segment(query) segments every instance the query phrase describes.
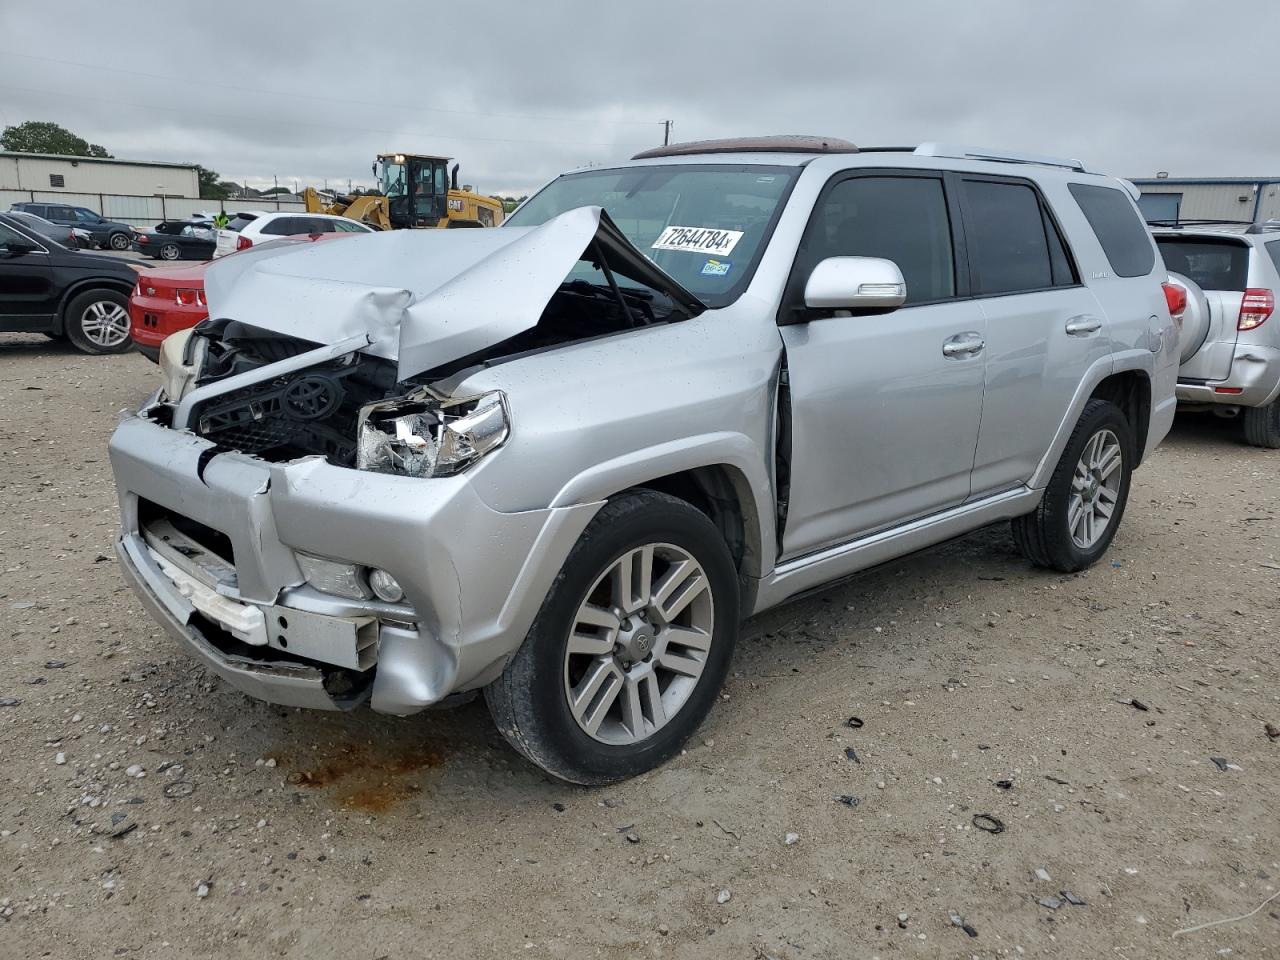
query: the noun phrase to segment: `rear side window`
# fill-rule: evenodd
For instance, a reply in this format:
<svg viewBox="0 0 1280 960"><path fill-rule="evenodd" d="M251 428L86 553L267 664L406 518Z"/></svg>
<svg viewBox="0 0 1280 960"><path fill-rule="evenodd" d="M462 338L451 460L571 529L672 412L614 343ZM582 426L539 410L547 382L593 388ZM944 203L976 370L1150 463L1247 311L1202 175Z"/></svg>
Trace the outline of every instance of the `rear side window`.
<svg viewBox="0 0 1280 960"><path fill-rule="evenodd" d="M1266 244L1267 251L1277 271L1280 272L1280 241L1274 241Z"/></svg>
<svg viewBox="0 0 1280 960"><path fill-rule="evenodd" d="M1135 277L1148 275L1156 263L1149 234L1127 194L1119 189L1071 182L1068 187L1094 231L1114 273L1119 277Z"/></svg>
<svg viewBox="0 0 1280 960"><path fill-rule="evenodd" d="M236 232L240 232L249 224L257 219L257 215L238 214L228 222L226 229Z"/></svg>
<svg viewBox="0 0 1280 960"><path fill-rule="evenodd" d="M1199 237L1162 237L1156 240L1167 270L1188 277L1204 290L1242 292L1246 289L1250 248L1244 243L1236 240Z"/></svg>
<svg viewBox="0 0 1280 960"><path fill-rule="evenodd" d="M923 177L864 176L851 178L833 185L815 211L802 256L805 276L824 258L844 256L876 257L893 261L901 270L906 284L906 304L941 300L955 295L954 261L947 205L941 179Z"/></svg>
<svg viewBox="0 0 1280 960"><path fill-rule="evenodd" d="M984 180L965 180L964 185L965 224L971 266L974 272L975 292L979 295L995 295L1037 290L1075 283L1075 277L1068 254L1056 227L1046 213L1037 192L1027 184Z"/></svg>

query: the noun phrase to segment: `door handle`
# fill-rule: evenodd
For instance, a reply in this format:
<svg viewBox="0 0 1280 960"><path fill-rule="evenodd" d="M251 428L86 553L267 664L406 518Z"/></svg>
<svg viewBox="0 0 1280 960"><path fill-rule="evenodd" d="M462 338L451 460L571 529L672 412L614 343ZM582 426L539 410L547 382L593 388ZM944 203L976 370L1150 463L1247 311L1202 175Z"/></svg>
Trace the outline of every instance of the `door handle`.
<svg viewBox="0 0 1280 960"><path fill-rule="evenodd" d="M962 333L945 340L942 349L944 357L955 359L962 359L974 356L981 352L985 346L985 342L977 333Z"/></svg>
<svg viewBox="0 0 1280 960"><path fill-rule="evenodd" d="M1077 336L1086 336L1100 330L1103 322L1098 318L1086 315L1069 318L1065 326L1065 331L1068 335Z"/></svg>

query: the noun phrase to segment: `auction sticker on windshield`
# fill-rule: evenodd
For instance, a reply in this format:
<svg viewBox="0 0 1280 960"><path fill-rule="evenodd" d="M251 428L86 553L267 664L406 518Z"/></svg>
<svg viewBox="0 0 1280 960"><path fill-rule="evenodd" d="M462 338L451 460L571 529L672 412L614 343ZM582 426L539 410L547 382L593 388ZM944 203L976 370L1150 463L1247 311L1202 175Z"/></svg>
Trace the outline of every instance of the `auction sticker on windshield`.
<svg viewBox="0 0 1280 960"><path fill-rule="evenodd" d="M743 235L743 231L681 226L668 226L652 245L652 249L663 250L684 251L725 256L731 252Z"/></svg>

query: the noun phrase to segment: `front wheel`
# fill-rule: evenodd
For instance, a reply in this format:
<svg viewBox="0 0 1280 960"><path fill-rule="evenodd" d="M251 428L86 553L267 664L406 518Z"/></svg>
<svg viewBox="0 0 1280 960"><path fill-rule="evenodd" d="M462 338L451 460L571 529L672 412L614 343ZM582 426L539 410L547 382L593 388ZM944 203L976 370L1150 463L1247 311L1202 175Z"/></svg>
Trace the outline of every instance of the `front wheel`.
<svg viewBox="0 0 1280 960"><path fill-rule="evenodd" d="M674 755L706 716L727 674L738 629L739 600L736 570L721 534L705 515L684 501L655 491L636 491L611 500L592 520L567 558L525 640L501 676L486 689L486 699L498 729L517 750L552 775L572 783L590 785L613 782L645 773Z"/></svg>
<svg viewBox="0 0 1280 960"><path fill-rule="evenodd" d="M117 291L101 289L88 291L76 297L68 304L64 318L64 328L68 337L76 348L85 353L93 354L122 353L132 345L126 295Z"/></svg>
<svg viewBox="0 0 1280 960"><path fill-rule="evenodd" d="M1096 399L1088 401L1035 511L1012 521L1012 533L1020 552L1034 564L1066 572L1080 571L1094 564L1109 547L1122 518L1128 496L1135 446L1131 428L1122 411L1111 402Z"/></svg>
<svg viewBox="0 0 1280 960"><path fill-rule="evenodd" d="M126 234L122 232L111 233L109 240L109 246L114 250L119 251L123 251L128 249L130 245L130 237Z"/></svg>

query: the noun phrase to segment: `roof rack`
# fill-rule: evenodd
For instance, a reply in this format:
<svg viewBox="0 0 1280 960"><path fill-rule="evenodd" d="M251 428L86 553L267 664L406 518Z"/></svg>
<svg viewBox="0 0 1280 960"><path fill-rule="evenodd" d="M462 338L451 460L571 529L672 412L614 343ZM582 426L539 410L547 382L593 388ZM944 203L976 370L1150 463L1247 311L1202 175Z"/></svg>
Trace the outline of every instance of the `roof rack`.
<svg viewBox="0 0 1280 960"><path fill-rule="evenodd" d="M1089 172L1080 160L978 147L927 142L922 144L915 149L914 153L920 156L993 161L1064 168L1080 172Z"/></svg>
<svg viewBox="0 0 1280 960"><path fill-rule="evenodd" d="M670 144L645 150L633 155L632 160L663 157L720 153L795 153L812 154L857 153L860 149L849 141L837 138L801 135L784 135L703 140Z"/></svg>

